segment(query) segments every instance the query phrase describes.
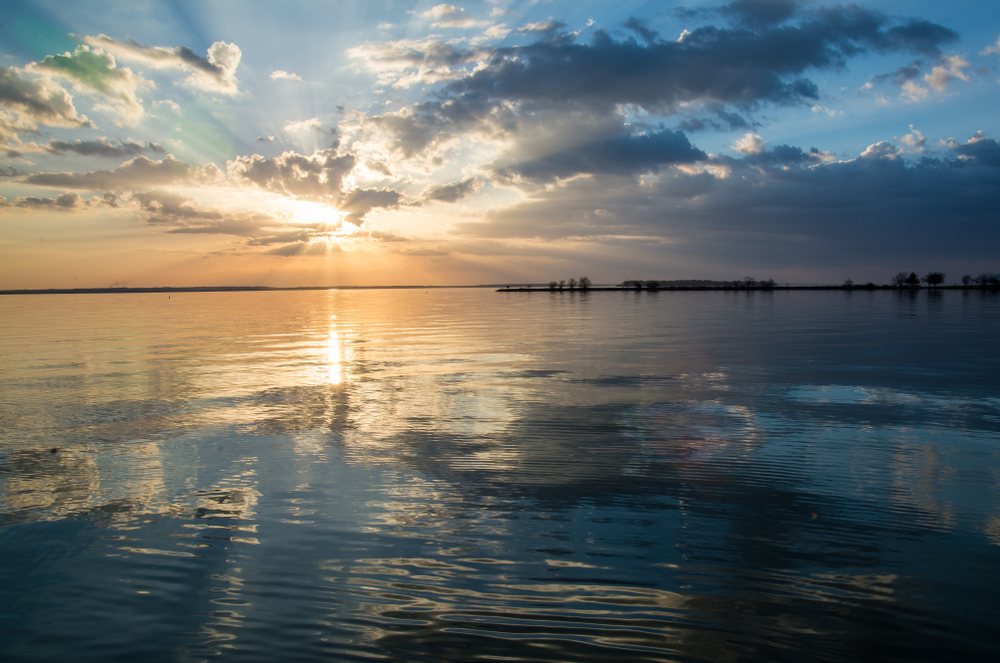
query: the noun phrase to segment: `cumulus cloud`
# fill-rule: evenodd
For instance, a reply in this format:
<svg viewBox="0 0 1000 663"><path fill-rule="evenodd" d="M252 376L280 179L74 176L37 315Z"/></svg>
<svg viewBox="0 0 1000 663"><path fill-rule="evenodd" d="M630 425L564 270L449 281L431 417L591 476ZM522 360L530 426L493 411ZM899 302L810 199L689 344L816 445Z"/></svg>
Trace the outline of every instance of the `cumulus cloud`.
<svg viewBox="0 0 1000 663"><path fill-rule="evenodd" d="M21 148L20 134L37 132L38 125L58 127L95 127L91 121L78 113L69 94L55 82L46 79L34 80L27 79L14 67L0 68L0 149L11 151Z"/></svg>
<svg viewBox="0 0 1000 663"><path fill-rule="evenodd" d="M71 82L80 88L97 93L112 101L123 118L130 123L136 123L143 115L142 101L137 95L138 89L148 89L155 87L153 83L132 72L128 67L119 68L113 55L99 48L92 49L86 45L79 45L73 53L67 52L61 55L48 55L41 61L28 65L29 71L62 78Z"/></svg>
<svg viewBox="0 0 1000 663"><path fill-rule="evenodd" d="M981 55L996 54L1000 54L1000 37L999 37L994 45L989 46L980 52Z"/></svg>
<svg viewBox="0 0 1000 663"><path fill-rule="evenodd" d="M920 131L915 129L911 123L910 128L912 133L904 135L900 140L911 152L923 152L925 149L926 139Z"/></svg>
<svg viewBox="0 0 1000 663"><path fill-rule="evenodd" d="M743 137L735 142L730 148L744 155L752 155L761 154L764 150L766 144L760 135L751 133L746 133Z"/></svg>
<svg viewBox="0 0 1000 663"><path fill-rule="evenodd" d="M162 160L154 161L141 155L123 163L114 170L102 170L83 173L39 173L26 176L19 181L40 186L80 190L109 191L137 190L174 184L208 184L220 181L223 175L213 163L196 168L175 159L173 155L167 154Z"/></svg>
<svg viewBox="0 0 1000 663"><path fill-rule="evenodd" d="M952 81L959 79L964 81L968 81L970 77L961 70L971 65L965 59L959 56L950 56L942 59L942 64L933 68L931 73L924 76L924 80L934 89L939 92L944 92Z"/></svg>
<svg viewBox="0 0 1000 663"><path fill-rule="evenodd" d="M238 82L234 74L242 57L242 51L234 44L216 42L208 49L207 57L198 56L189 47L156 47L144 45L130 39L125 42L120 42L105 35L101 34L96 36L86 36L80 37L86 44L102 49L123 60L137 61L154 68L167 68L178 69L190 74L184 82L192 87L215 93L233 95L239 93Z"/></svg>
<svg viewBox="0 0 1000 663"><path fill-rule="evenodd" d="M355 167L357 160L353 154L339 155L335 149L319 150L308 156L289 151L277 157L267 158L260 155L240 156L226 163L229 178L237 183L249 184L274 193L290 197L320 200L335 204L342 192L345 179Z"/></svg>
<svg viewBox="0 0 1000 663"><path fill-rule="evenodd" d="M287 72L283 70L274 70L270 75L270 79L275 79L300 81L304 80L299 75L292 73Z"/></svg>
<svg viewBox="0 0 1000 663"><path fill-rule="evenodd" d="M948 146L958 157L964 163L973 163L996 168L1000 168L1000 146L997 141L986 137L984 132L980 130L964 144L960 144L953 139L949 139Z"/></svg>

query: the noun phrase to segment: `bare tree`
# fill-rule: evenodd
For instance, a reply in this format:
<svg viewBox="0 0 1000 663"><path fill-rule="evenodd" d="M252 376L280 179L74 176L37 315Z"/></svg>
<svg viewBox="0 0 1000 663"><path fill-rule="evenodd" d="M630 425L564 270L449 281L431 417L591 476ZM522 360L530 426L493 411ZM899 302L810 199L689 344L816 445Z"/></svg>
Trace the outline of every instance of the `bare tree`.
<svg viewBox="0 0 1000 663"><path fill-rule="evenodd" d="M906 272L899 272L892 277L892 282L893 287L902 288L906 285L906 281L908 276Z"/></svg>
<svg viewBox="0 0 1000 663"><path fill-rule="evenodd" d="M846 279L843 285L844 289L852 290L854 287L854 283L852 279L848 278L849 279Z"/></svg>
<svg viewBox="0 0 1000 663"><path fill-rule="evenodd" d="M548 285L550 290L552 290L552 291L556 290L559 284L555 281L550 281Z"/></svg>
<svg viewBox="0 0 1000 663"><path fill-rule="evenodd" d="M579 285L580 289L585 291L591 286L592 282L588 277L584 276L579 278Z"/></svg>
<svg viewBox="0 0 1000 663"><path fill-rule="evenodd" d="M560 280L558 283L558 288L561 292L563 290L566 282L564 281L566 280Z"/></svg>
<svg viewBox="0 0 1000 663"><path fill-rule="evenodd" d="M568 286L571 291L575 289L577 282L575 278L570 278L568 282Z"/></svg>
<svg viewBox="0 0 1000 663"><path fill-rule="evenodd" d="M963 285L968 286L972 282L972 278L971 276L967 274L962 277L962 281Z"/></svg>
<svg viewBox="0 0 1000 663"><path fill-rule="evenodd" d="M749 289L753 289L756 285L756 278L749 276L743 278L744 285Z"/></svg>

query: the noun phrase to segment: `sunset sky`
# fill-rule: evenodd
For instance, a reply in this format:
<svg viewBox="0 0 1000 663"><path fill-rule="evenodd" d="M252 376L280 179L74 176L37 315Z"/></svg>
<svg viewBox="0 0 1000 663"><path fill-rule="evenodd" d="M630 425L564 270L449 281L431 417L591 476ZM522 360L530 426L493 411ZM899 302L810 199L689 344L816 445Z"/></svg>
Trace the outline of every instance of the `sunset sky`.
<svg viewBox="0 0 1000 663"><path fill-rule="evenodd" d="M950 282L1000 266L1000 3L907 1L846 4L789 0L702 2L485 1L456 4L371 0L363 2L25 2L6 0L0 32L0 289L109 286L466 284L536 282L586 275L599 284L634 278L766 278L795 283L886 282L899 271L945 271Z"/></svg>

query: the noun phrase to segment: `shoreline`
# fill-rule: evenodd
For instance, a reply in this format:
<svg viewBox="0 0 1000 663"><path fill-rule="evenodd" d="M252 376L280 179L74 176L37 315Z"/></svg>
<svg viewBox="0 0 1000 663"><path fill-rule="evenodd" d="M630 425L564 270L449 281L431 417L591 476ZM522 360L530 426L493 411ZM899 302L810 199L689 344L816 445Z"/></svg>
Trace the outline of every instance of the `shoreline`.
<svg viewBox="0 0 1000 663"><path fill-rule="evenodd" d="M899 288L895 286L887 285L846 287L842 285L825 285L777 286L766 288L756 287L752 288L728 286L661 286L655 289L614 286L589 287L585 289L576 288L552 289L548 287L506 287L497 289L496 292L560 293L587 294L591 292L617 292L654 293L668 291L700 291L761 292L786 291L870 291L883 290L903 292L934 292L940 290L975 291L999 291L1000 286L959 285L937 286L932 288L920 287Z"/></svg>
<svg viewBox="0 0 1000 663"><path fill-rule="evenodd" d="M459 289L493 289L500 293L532 293L587 294L591 292L617 292L654 293L663 291L706 292L728 291L735 292L810 291L868 291L885 290L903 292L932 292L940 290L975 291L1000 291L1000 286L960 285L937 286L933 288L921 287L900 288L888 285L846 287L842 285L794 285L750 288L727 286L661 286L655 289L614 286L591 286L584 290L577 288L552 289L546 286L513 286L479 285L398 285L294 286L287 287L251 286L127 287L87 288L16 289L0 290L0 295L99 294L158 294L224 292L280 292L336 290Z"/></svg>

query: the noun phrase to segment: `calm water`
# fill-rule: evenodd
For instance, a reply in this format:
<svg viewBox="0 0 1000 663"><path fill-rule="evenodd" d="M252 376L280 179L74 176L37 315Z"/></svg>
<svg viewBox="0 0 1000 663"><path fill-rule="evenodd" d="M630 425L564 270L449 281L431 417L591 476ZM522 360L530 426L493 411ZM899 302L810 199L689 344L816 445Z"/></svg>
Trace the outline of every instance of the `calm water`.
<svg viewBox="0 0 1000 663"><path fill-rule="evenodd" d="M1000 298L986 293L866 292L500 294L485 290L386 291L26 296L0 298L0 656L5 661L443 661L935 661L1000 659Z"/></svg>

